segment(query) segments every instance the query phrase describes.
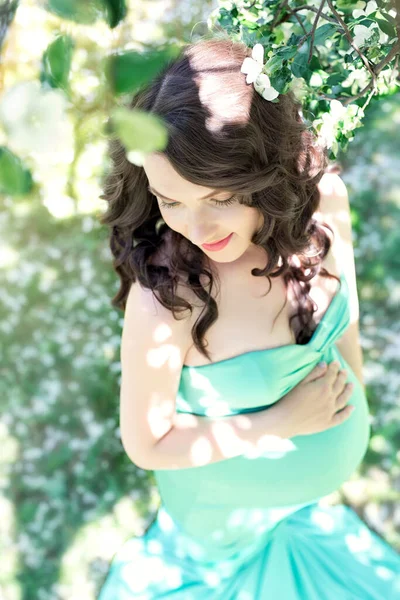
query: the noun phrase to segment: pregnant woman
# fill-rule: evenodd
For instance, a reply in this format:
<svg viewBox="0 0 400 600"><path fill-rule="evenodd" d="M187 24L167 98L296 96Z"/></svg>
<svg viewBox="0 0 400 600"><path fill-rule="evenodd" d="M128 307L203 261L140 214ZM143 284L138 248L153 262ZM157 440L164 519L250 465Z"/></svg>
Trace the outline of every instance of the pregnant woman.
<svg viewBox="0 0 400 600"><path fill-rule="evenodd" d="M106 179L104 196L109 207L101 222L110 226L114 265L122 284L112 303L125 311L121 350L122 369L120 419L122 445L134 464L154 472L162 502L156 516L143 536L129 539L115 556L98 600L177 598L183 600L400 600L400 556L348 507L320 502L349 478L365 456L370 435L368 405L362 380L362 359L358 328L358 303L349 204L345 186L301 117L301 108L292 93L276 96L271 87L263 96L245 76L254 54L245 44L218 36L185 46L180 56L132 100L131 106L162 117L170 133L165 151L148 154L142 166L130 164L118 139L111 142L112 168Z"/></svg>

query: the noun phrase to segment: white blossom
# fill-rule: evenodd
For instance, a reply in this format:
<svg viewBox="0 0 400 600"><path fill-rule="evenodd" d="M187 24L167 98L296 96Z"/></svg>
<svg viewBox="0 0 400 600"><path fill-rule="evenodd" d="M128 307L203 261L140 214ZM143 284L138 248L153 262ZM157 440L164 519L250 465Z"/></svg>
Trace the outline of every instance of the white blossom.
<svg viewBox="0 0 400 600"><path fill-rule="evenodd" d="M379 43L382 44L388 42L389 36L380 29L377 23L374 23L367 27L358 23L354 28L354 41L358 48L364 45L368 39L372 36L373 32L377 29L379 30ZM363 2L364 8L362 9L357 8L352 11L353 18L356 19L360 17L367 17L378 10L377 3L373 0L368 1L370 2L364 3Z"/></svg>
<svg viewBox="0 0 400 600"><path fill-rule="evenodd" d="M265 100L274 100L280 93L272 87L268 75L262 72L264 67L264 47L260 44L255 44L252 50L252 57L246 57L243 62L241 69L241 72L246 74L246 84L253 83L256 90Z"/></svg>
<svg viewBox="0 0 400 600"><path fill-rule="evenodd" d="M353 18L356 19L361 16L367 16L372 13L376 11L378 9L377 4L374 0L370 0L369 2L365 3L364 4L364 9L354 9L352 12Z"/></svg>
<svg viewBox="0 0 400 600"><path fill-rule="evenodd" d="M359 24L355 26L353 32L354 32L354 36L353 40L357 47L359 48L365 44L369 38L373 35L375 27L372 25L368 27Z"/></svg>
<svg viewBox="0 0 400 600"><path fill-rule="evenodd" d="M71 124L66 115L66 97L61 90L54 89L44 90L38 81L26 81L17 83L6 91L0 102L0 119L8 136L10 145L18 151L38 153L56 153L63 152L71 146L72 134Z"/></svg>

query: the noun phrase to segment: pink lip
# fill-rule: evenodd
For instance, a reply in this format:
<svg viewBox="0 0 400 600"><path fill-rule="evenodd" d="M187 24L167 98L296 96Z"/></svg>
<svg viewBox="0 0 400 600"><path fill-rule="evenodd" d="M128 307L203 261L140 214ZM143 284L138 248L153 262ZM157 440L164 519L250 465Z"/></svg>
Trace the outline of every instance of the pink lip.
<svg viewBox="0 0 400 600"><path fill-rule="evenodd" d="M203 244L202 247L208 250L210 250L214 251L223 249L229 242L232 236L233 236L233 231L230 235L223 239L215 243L211 244Z"/></svg>

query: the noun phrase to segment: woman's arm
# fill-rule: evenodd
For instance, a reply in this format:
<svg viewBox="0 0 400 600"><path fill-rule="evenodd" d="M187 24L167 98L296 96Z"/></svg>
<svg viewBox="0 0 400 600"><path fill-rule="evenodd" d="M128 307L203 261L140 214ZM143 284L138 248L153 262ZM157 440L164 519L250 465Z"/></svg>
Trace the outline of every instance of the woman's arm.
<svg viewBox="0 0 400 600"><path fill-rule="evenodd" d="M326 173L322 178L319 185L321 195L320 210L315 215L318 220L326 221L332 228L335 235L331 250L339 269L343 272L348 284L349 294L350 324L343 335L336 343L337 348L354 372L363 387L363 358L359 335L359 304L356 279L356 275L353 244L352 239L352 231L350 207L347 189L345 184L339 175Z"/></svg>
<svg viewBox="0 0 400 600"><path fill-rule="evenodd" d="M250 413L214 418L194 415L190 413L176 413L174 417L174 425L153 447L139 463L133 456L132 461L144 470L151 470L178 469L199 467L254 452L258 453L269 448L275 448L288 437L287 425L281 414L277 404L267 409Z"/></svg>

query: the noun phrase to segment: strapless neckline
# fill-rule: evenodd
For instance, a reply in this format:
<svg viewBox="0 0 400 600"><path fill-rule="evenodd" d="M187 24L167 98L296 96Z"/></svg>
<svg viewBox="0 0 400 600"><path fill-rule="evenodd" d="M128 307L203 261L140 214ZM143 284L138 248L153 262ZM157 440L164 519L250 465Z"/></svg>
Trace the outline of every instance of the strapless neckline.
<svg viewBox="0 0 400 600"><path fill-rule="evenodd" d="M239 360L243 357L251 355L259 355L274 352L278 352L290 348L306 349L311 344L322 326L330 315L338 300L344 291L348 292L347 283L343 270L340 275L340 279L341 285L336 292L308 342L305 344L296 344L298 343L289 344L268 348L244 352L234 356L207 364L194 366L190 365L183 365L182 369L203 369L226 363L231 363Z"/></svg>

